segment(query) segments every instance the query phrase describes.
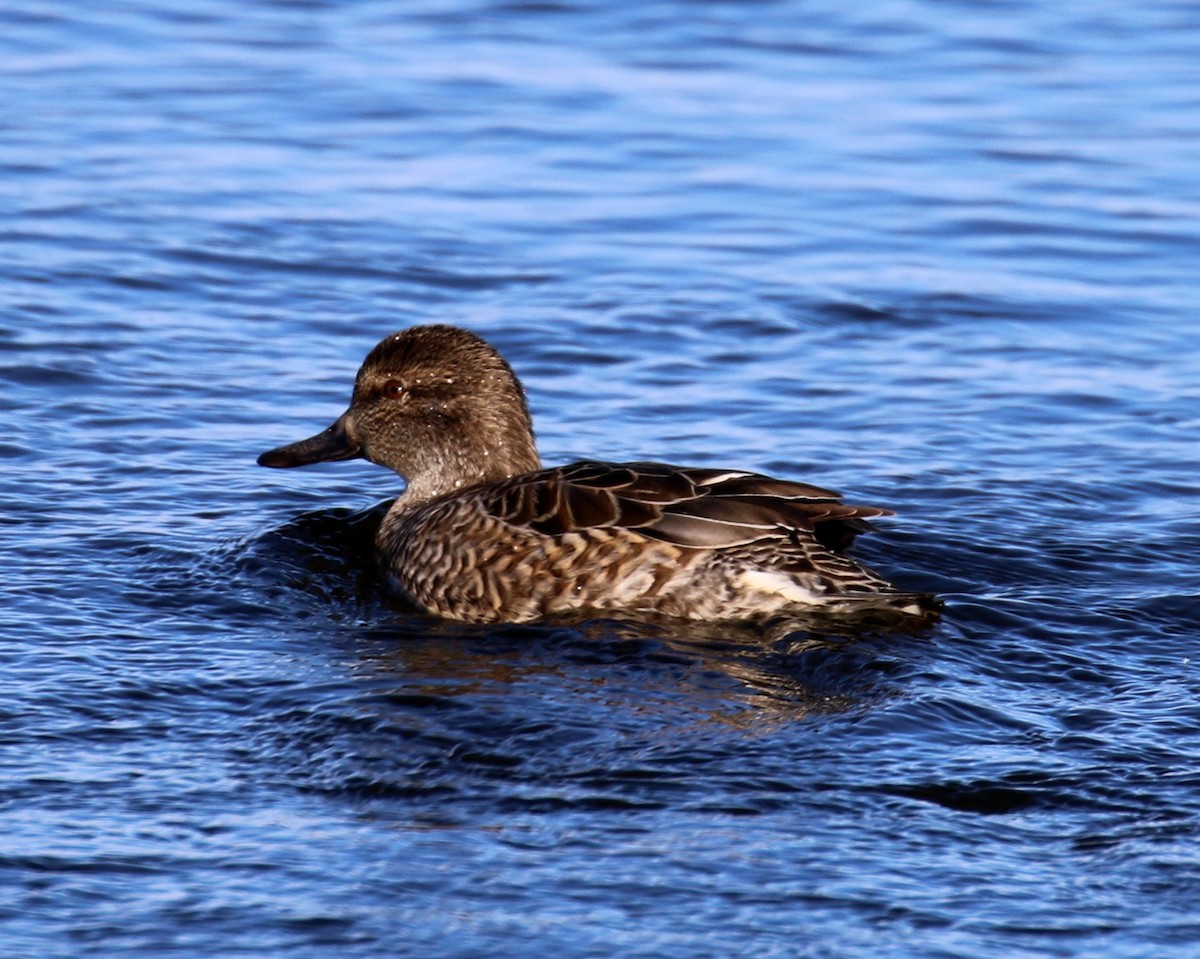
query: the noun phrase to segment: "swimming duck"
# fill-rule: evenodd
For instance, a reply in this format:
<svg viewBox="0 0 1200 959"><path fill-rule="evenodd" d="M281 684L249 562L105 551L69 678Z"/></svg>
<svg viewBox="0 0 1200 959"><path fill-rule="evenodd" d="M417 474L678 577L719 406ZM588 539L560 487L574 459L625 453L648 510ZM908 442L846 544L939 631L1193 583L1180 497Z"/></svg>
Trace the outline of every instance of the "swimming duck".
<svg viewBox="0 0 1200 959"><path fill-rule="evenodd" d="M416 326L386 337L368 354L357 375L349 408L326 430L310 438L262 453L259 465L282 468L361 457L399 473L408 484L383 519L376 537L377 556L391 586L422 610L450 619L475 623L525 622L571 611L647 614L696 620L760 620L790 612L881 607L923 618L931 608L930 597L901 591L844 553L871 518L892 514L885 508L844 504L835 491L740 470L681 467L649 462L609 463L588 461L544 469L537 452L525 392L509 364L478 335L449 325Z"/></svg>

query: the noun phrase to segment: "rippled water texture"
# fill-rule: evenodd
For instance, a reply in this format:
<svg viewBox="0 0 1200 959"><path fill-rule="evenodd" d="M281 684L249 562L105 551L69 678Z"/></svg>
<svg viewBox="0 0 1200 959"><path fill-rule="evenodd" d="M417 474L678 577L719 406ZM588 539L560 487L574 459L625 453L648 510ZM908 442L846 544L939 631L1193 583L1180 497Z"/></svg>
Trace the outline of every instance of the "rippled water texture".
<svg viewBox="0 0 1200 959"><path fill-rule="evenodd" d="M1200 716L1197 492L1200 383L1200 13L1194 3L1021 2L276 3L10 0L0 11L0 399L4 557L0 643L0 954L41 959L88 956L1192 957L1200 951ZM405 615L380 591L369 556L370 532L398 479L359 461L279 474L254 467L257 452L321 429L343 408L359 359L384 333L430 320L459 322L496 342L526 381L547 462L590 456L750 467L829 486L899 512L859 553L901 583L946 597L945 620L927 635L796 633L784 637L629 622L467 630Z"/></svg>

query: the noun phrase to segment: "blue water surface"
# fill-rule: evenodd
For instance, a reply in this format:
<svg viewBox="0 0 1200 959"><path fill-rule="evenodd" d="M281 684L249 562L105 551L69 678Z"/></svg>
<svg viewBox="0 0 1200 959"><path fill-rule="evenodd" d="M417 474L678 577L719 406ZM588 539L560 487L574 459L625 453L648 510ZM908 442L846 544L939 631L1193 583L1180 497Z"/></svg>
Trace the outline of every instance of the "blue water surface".
<svg viewBox="0 0 1200 959"><path fill-rule="evenodd" d="M123 0L94 4L9 0L0 11L0 523L6 570L0 586L0 953L14 957L1010 957L1200 956L1200 535L1196 509L1200 453L1200 8L1189 2L978 0L538 2ZM494 341L526 381L546 462L596 457L752 468L828 486L899 513L859 553L895 580L945 597L945 619L927 634L763 637L696 626L610 622L478 629L409 616L386 597L369 557L372 526L401 481L361 461L279 473L254 466L259 451L318 431L342 410L362 355L390 331L434 320L462 324Z"/></svg>

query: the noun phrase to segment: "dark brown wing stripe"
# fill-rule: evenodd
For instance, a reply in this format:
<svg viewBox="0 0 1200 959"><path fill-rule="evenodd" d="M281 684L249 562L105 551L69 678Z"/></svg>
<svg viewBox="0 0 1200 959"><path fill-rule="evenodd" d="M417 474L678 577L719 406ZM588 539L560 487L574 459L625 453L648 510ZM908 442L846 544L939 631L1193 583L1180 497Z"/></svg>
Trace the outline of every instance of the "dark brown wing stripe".
<svg viewBox="0 0 1200 959"><path fill-rule="evenodd" d="M725 548L748 543L763 539L770 532L759 528L743 526L697 516L665 512L659 521L640 530L647 535L680 546L692 548Z"/></svg>

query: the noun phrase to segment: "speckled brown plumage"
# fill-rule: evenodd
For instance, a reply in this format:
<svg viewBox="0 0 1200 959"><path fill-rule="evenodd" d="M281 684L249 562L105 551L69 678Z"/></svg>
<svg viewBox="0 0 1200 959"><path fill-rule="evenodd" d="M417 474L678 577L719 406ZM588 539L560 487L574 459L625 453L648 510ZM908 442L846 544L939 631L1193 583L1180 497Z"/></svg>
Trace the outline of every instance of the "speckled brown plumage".
<svg viewBox="0 0 1200 959"><path fill-rule="evenodd" d="M350 408L323 434L261 455L261 465L288 466L362 456L404 475L408 484L383 521L376 540L381 565L393 586L419 607L444 617L471 622L523 622L574 610L644 613L694 619L758 619L792 611L876 605L924 617L932 605L927 597L904 593L844 553L871 518L891 513L883 508L846 505L830 490L741 471L685 468L656 463L582 463L541 470L523 391L507 363L479 337L455 327L416 327L386 338L370 353L359 372Z"/></svg>

